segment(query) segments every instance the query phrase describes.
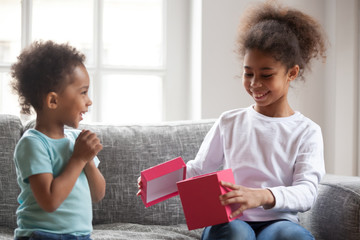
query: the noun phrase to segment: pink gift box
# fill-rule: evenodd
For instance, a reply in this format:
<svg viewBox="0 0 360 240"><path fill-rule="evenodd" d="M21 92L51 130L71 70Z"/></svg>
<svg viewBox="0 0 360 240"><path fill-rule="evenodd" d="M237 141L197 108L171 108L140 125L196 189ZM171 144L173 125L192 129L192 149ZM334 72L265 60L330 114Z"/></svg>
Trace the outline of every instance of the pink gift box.
<svg viewBox="0 0 360 240"><path fill-rule="evenodd" d="M220 171L195 177L180 181L177 184L188 228L190 230L228 222L234 220L229 217L232 211L230 205L224 206L220 203L219 196L230 191L230 190L220 185L220 181L224 181L232 183L235 183L233 173L231 169L228 169Z"/></svg>
<svg viewBox="0 0 360 240"><path fill-rule="evenodd" d="M175 196L178 195L178 191L177 187L176 182L180 181L186 178L186 166L182 158L179 157L174 159L145 170L141 172L142 187L141 196L143 202L146 207L148 207Z"/></svg>

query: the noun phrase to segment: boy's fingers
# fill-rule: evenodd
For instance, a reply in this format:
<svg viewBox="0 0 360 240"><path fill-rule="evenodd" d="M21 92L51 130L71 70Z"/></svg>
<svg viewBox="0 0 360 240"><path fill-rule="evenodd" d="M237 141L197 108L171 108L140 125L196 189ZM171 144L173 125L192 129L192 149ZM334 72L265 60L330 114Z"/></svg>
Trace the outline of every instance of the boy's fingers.
<svg viewBox="0 0 360 240"><path fill-rule="evenodd" d="M84 138L95 139L98 139L97 135L93 132L89 131L91 130L84 130L86 129L82 130L78 137L82 136L80 137Z"/></svg>

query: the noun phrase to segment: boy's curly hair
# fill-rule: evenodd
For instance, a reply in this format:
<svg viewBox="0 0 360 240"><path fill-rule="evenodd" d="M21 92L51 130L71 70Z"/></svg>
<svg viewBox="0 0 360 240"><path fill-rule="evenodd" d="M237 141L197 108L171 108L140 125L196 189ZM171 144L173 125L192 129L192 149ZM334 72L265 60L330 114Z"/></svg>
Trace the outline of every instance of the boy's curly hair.
<svg viewBox="0 0 360 240"><path fill-rule="evenodd" d="M275 1L266 1L247 10L241 21L238 31L238 38L237 42L238 46L237 52L242 60L247 50L252 49L257 49L265 53L269 54L277 60L283 63L289 69L298 64L300 69L299 76L301 79L305 69L310 69L310 60L313 58L322 58L325 62L326 56L326 48L327 42L324 31L319 23L310 16L303 13L295 9L291 9L283 7Z"/></svg>
<svg viewBox="0 0 360 240"><path fill-rule="evenodd" d="M50 92L54 91L55 92L61 91L64 86L69 83L67 78L73 71L76 66L84 64L85 56L73 47L68 44L58 44L52 41L36 41L23 51L18 57L18 61L11 66L11 72L12 80L11 84L13 89L19 96L19 102L22 109L21 113L30 114L31 112L31 106L37 111L42 110L43 101L44 97Z"/></svg>

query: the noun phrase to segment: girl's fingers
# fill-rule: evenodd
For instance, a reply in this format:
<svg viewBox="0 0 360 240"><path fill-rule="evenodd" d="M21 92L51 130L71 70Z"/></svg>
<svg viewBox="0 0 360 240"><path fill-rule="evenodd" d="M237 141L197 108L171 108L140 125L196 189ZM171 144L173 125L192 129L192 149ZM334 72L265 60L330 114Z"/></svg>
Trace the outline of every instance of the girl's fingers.
<svg viewBox="0 0 360 240"><path fill-rule="evenodd" d="M238 204L242 204L243 202L243 198L235 195L234 196L225 198L225 197L220 199L222 205L227 206L225 205L240 203Z"/></svg>
<svg viewBox="0 0 360 240"><path fill-rule="evenodd" d="M242 215L243 210L240 208L235 211L231 213L229 217L232 218L238 217Z"/></svg>
<svg viewBox="0 0 360 240"><path fill-rule="evenodd" d="M239 195L237 193L236 191L231 191L229 192L224 194L219 197L221 201L224 201L228 199L233 198Z"/></svg>
<svg viewBox="0 0 360 240"><path fill-rule="evenodd" d="M141 178L140 176L137 180L138 188L140 189L142 187L142 183Z"/></svg>
<svg viewBox="0 0 360 240"><path fill-rule="evenodd" d="M142 191L142 184L141 177L142 176L138 177L137 182L139 191L138 189L138 191L136 195L139 196L141 195Z"/></svg>
<svg viewBox="0 0 360 240"><path fill-rule="evenodd" d="M142 189L138 190L137 194L135 195L140 196L142 191L140 190Z"/></svg>
<svg viewBox="0 0 360 240"><path fill-rule="evenodd" d="M237 190L240 189L240 186L237 185L229 182L222 181L220 182L221 186L229 188L233 190Z"/></svg>

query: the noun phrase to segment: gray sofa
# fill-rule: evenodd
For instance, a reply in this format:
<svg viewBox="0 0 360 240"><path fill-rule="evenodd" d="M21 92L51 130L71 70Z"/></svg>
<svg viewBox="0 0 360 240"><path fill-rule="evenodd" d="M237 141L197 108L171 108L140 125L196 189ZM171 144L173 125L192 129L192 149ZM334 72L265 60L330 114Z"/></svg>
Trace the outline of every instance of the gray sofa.
<svg viewBox="0 0 360 240"><path fill-rule="evenodd" d="M179 197L175 197L153 206L145 208L140 198L136 197L137 187L136 181L141 170L180 156L186 161L193 159L206 133L213 124L213 120L205 120L201 121L192 121L164 123L156 125L145 125L120 126L112 125L81 125L80 128L87 128L97 133L104 147L98 156L101 162L99 167L107 182L106 196L101 202L93 206L93 219L94 231L92 235L92 239L200 239L202 229L188 231L185 222ZM335 239L360 240L360 178L327 175L320 185L318 199L311 211L300 214L301 224L311 231L318 240L328 240ZM16 175L12 157L15 146L25 129L32 127L33 123L23 126L19 118L8 115L0 115L0 239L13 239L13 231L16 226L16 219L15 212L18 205L16 200L19 190L16 181Z"/></svg>

